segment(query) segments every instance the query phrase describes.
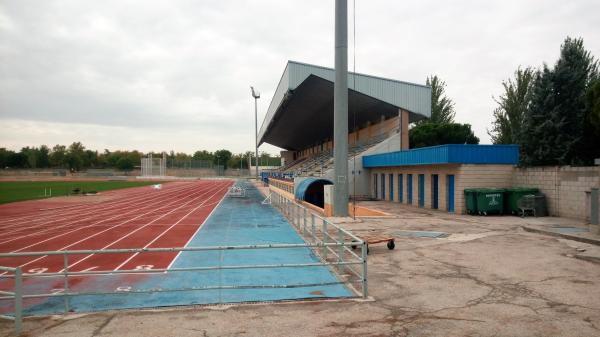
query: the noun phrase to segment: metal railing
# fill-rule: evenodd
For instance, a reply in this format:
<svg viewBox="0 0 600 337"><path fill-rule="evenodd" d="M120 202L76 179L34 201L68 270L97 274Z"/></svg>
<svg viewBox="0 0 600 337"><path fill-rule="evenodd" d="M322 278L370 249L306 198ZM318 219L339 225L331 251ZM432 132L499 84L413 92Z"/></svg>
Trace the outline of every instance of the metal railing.
<svg viewBox="0 0 600 337"><path fill-rule="evenodd" d="M0 291L0 302L14 300L14 316L3 315L0 317L15 320L15 330L20 331L23 312L23 300L39 298L62 298L65 314L71 310L71 299L78 296L126 294L238 289L291 288L324 286L344 284L358 296L368 297L367 282L366 245L362 240L340 227L310 212L306 208L276 193L272 193L272 204L281 210L299 234L304 237L306 243L191 247L122 249L55 251L0 253L0 265L3 258L44 257L62 256L62 270L53 272L45 270L33 269L23 273L21 268L0 267L0 278L15 279L15 292ZM274 284L220 284L164 289L165 288L113 290L91 289L91 291L75 291L72 286L73 278L90 277L101 275L112 276L123 274L150 274L232 270L291 268L309 268L312 267L327 267L335 276L335 281L310 283ZM73 271L71 256L76 256L79 261L82 256L112 254L137 254L215 251L252 250L259 249L310 249L313 256L317 257L314 262L306 263L261 264L239 265L220 265L179 268L143 268L116 270L91 270ZM56 283L56 279L62 279L62 289L45 290L40 293L30 293L31 288L23 287L29 279L44 279L50 283ZM361 248L358 255L354 249Z"/></svg>
<svg viewBox="0 0 600 337"><path fill-rule="evenodd" d="M15 268L5 267L0 266L0 272L4 272L8 273L13 277L15 281L14 288L14 292L0 290L0 295L9 295L5 298L12 299L14 302L14 316L6 315L0 315L0 319L5 319L9 320L14 321L15 329L15 334L17 335L21 334L22 330L22 300L23 302L22 294L22 272L20 267Z"/></svg>
<svg viewBox="0 0 600 337"><path fill-rule="evenodd" d="M273 205L278 208L308 244L315 244L318 248L315 252L324 263L331 261L343 262L344 261L357 261L350 266L344 265L337 265L333 263L330 266L338 277L349 272L358 278L360 284L362 297L367 299L368 295L367 258L367 245L364 241L350 232L322 217L314 213L310 210L284 195L274 190L271 190L271 200ZM359 255L353 250L360 248Z"/></svg>

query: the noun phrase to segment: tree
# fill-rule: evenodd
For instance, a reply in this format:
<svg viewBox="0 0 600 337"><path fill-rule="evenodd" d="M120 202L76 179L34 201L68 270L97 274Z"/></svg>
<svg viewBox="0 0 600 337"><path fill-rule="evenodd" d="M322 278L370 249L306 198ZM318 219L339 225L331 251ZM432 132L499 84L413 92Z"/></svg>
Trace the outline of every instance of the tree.
<svg viewBox="0 0 600 337"><path fill-rule="evenodd" d="M29 168L37 168L37 149L35 148L23 147L20 152L25 156L26 160L26 166Z"/></svg>
<svg viewBox="0 0 600 337"><path fill-rule="evenodd" d="M196 151L193 155L193 160L204 160L213 161L214 157L213 153L209 152L205 150L200 150L202 151Z"/></svg>
<svg viewBox="0 0 600 337"><path fill-rule="evenodd" d="M12 168L25 168L27 165L27 157L24 153L20 152L18 153L11 151L10 150L7 160L7 167Z"/></svg>
<svg viewBox="0 0 600 337"><path fill-rule="evenodd" d="M600 80L596 80L593 84L588 91L587 96L587 103L589 111L590 111L589 120L593 127L594 127L595 131L600 133Z"/></svg>
<svg viewBox="0 0 600 337"><path fill-rule="evenodd" d="M522 137L522 162L526 165L564 165L589 163L588 154L594 152L590 147L597 147L597 143L589 143L585 136L584 131L588 114L586 104L586 95L592 83L598 76L598 65L591 54L585 50L582 39L573 39L568 36L561 47L560 57L552 69L545 65L535 78L532 90L531 104L524 118Z"/></svg>
<svg viewBox="0 0 600 337"><path fill-rule="evenodd" d="M9 166L8 163L9 163L9 159L14 153L14 151L8 150L5 148L0 148L0 169L3 169Z"/></svg>
<svg viewBox="0 0 600 337"><path fill-rule="evenodd" d="M50 150L47 145L41 145L37 151L37 166L41 168L46 168L50 166L49 156Z"/></svg>
<svg viewBox="0 0 600 337"><path fill-rule="evenodd" d="M487 131L494 144L519 144L524 115L529 107L531 100L531 89L535 75L535 71L530 67L523 69L519 68L514 74L514 80L510 79L501 83L505 91L499 98L495 100L498 106L493 113L494 120L492 123L492 129Z"/></svg>
<svg viewBox="0 0 600 337"><path fill-rule="evenodd" d="M445 93L446 83L436 75L433 75L426 78L426 85L431 86L431 118L423 120L416 124L432 123L441 124L453 123L455 115L454 104L451 99L446 96Z"/></svg>
<svg viewBox="0 0 600 337"><path fill-rule="evenodd" d="M223 149L222 150L218 150L214 152L214 157L213 164L223 166L224 169L227 169L227 164L231 158L232 154L230 151Z"/></svg>
<svg viewBox="0 0 600 337"><path fill-rule="evenodd" d="M57 144L53 147L49 157L51 167L66 167L66 146Z"/></svg>
<svg viewBox="0 0 600 337"><path fill-rule="evenodd" d="M65 159L70 169L78 171L83 167L85 156L85 147L79 142L75 142L70 145Z"/></svg>
<svg viewBox="0 0 600 337"><path fill-rule="evenodd" d="M116 166L119 170L126 171L131 171L134 167L134 163L132 159L128 157L125 156L118 159Z"/></svg>
<svg viewBox="0 0 600 337"><path fill-rule="evenodd" d="M410 129L409 136L409 142L412 148L416 148L447 144L479 144L479 139L474 134L469 124L463 124L455 123L447 124L425 123L426 124L417 125Z"/></svg>

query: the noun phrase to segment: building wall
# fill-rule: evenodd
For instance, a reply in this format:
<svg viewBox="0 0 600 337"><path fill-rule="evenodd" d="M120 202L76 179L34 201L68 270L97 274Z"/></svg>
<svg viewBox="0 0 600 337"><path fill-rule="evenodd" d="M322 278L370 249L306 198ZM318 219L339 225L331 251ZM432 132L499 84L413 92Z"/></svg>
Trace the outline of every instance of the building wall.
<svg viewBox="0 0 600 337"><path fill-rule="evenodd" d="M378 194L377 198L381 200L381 173L385 174L385 193L385 200L396 202L400 202L398 178L402 173L403 185L403 198L402 204L408 204L409 182L408 184L409 175L412 174L412 205L418 207L419 205L419 175L424 174L424 208L433 208L433 196L434 192L432 175L438 175L438 210L448 211L447 180L448 175L455 175L455 192L454 196L456 213L462 213L462 191L457 191L458 181L456 177L458 177L460 165L421 165L419 166L406 166L375 169L371 169L371 196L376 197L374 193L375 190L373 174L378 174L377 182L378 184ZM394 187L393 200L390 200L389 185L389 174L394 174Z"/></svg>
<svg viewBox="0 0 600 337"><path fill-rule="evenodd" d="M539 167L519 168L515 169L513 180L513 185L517 186L538 187L540 191L546 195L549 213L549 215L589 220L590 210L590 191L592 187L600 188L600 167L592 167L548 166L546 167Z"/></svg>
<svg viewBox="0 0 600 337"><path fill-rule="evenodd" d="M456 201L457 205L457 213L459 209L461 214L466 213L464 202L464 189L473 188L504 188L511 187L513 178L514 166L510 165L460 165L455 179L456 179L455 187L457 195Z"/></svg>
<svg viewBox="0 0 600 337"><path fill-rule="evenodd" d="M425 193L424 208L433 208L433 202L432 174L438 174L438 209L447 211L447 177L452 173L455 177L455 212L459 214L465 214L464 195L464 188L478 188L537 187L546 197L550 215L585 220L589 220L590 210L590 188L600 188L600 167L541 167L517 168L510 165L449 165L426 165L393 167L373 169L369 172L371 196L381 200L381 173L385 174L386 183L384 199L390 201L399 202L398 189L398 174L403 174L404 183L403 194L403 203L407 204L408 183L407 182L408 174L412 174L413 186L413 206L418 206L418 174L424 174L425 180ZM389 173L394 174L394 198L390 200L389 193ZM375 196L374 177L377 173L378 195Z"/></svg>

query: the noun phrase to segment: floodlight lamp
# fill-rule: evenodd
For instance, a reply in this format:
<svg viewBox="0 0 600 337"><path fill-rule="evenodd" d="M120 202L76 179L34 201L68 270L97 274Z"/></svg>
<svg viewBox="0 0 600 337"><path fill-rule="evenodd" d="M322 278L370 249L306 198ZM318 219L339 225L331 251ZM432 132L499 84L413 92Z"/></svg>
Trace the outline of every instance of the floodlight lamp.
<svg viewBox="0 0 600 337"><path fill-rule="evenodd" d="M260 98L260 92L254 90L254 89L251 85L250 89L251 87L252 96L256 99Z"/></svg>

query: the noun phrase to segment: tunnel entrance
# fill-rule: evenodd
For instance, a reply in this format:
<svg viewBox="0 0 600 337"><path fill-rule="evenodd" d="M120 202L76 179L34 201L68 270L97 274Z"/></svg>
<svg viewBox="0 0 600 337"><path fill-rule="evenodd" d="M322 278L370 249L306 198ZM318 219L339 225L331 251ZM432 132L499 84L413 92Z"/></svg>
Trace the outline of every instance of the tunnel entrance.
<svg viewBox="0 0 600 337"><path fill-rule="evenodd" d="M333 182L327 179L319 178L306 178L305 180L301 181L298 185L296 189L295 194L296 199L305 201L314 205L321 208L324 208L324 185L333 185Z"/></svg>

